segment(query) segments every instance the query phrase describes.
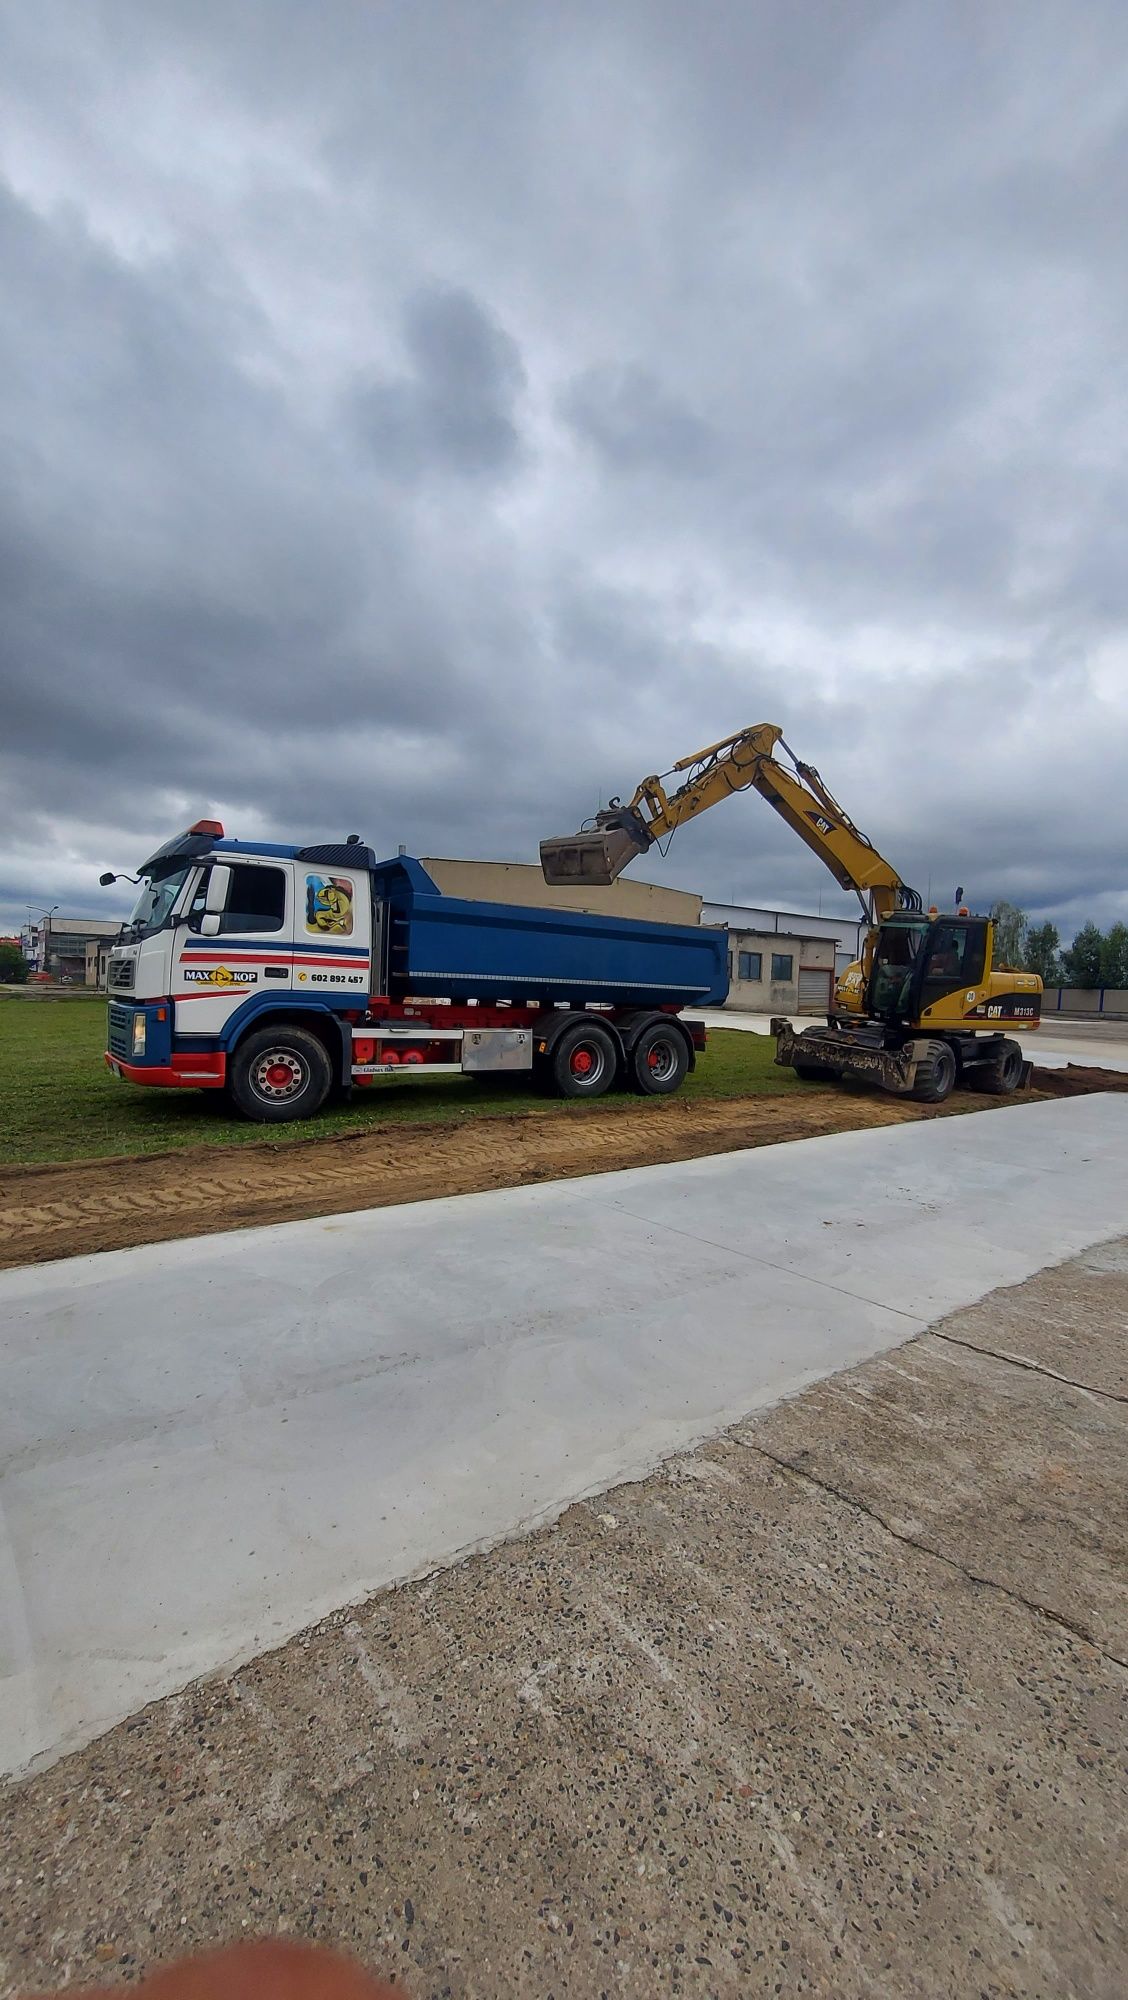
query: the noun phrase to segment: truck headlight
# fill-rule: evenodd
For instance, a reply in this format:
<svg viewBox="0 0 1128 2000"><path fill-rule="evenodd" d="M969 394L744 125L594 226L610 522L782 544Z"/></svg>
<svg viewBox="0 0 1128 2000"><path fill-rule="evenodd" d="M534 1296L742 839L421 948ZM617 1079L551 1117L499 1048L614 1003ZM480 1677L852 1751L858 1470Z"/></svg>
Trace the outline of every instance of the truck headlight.
<svg viewBox="0 0 1128 2000"><path fill-rule="evenodd" d="M146 1035L146 1018L144 1012L137 1012L134 1017L132 1031L132 1052L135 1058L145 1053Z"/></svg>

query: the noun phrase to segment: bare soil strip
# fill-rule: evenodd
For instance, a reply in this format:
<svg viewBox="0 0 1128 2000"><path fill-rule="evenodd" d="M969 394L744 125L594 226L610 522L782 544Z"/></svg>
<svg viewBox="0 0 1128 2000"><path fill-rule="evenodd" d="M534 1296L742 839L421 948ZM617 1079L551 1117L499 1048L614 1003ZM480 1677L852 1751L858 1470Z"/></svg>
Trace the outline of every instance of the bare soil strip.
<svg viewBox="0 0 1128 2000"><path fill-rule="evenodd" d="M856 1129L997 1108L1006 1101L961 1092L944 1107L927 1107L863 1092L813 1088L801 1095L690 1102L678 1099L622 1107L580 1106L563 1113L466 1117L465 1122L372 1127L361 1133L251 1148L203 1146L178 1153L0 1168L0 1268L320 1215L668 1162ZM1089 1088L1128 1087L1128 1077L1070 1070L1037 1072L1034 1096L1073 1094L1084 1076Z"/></svg>

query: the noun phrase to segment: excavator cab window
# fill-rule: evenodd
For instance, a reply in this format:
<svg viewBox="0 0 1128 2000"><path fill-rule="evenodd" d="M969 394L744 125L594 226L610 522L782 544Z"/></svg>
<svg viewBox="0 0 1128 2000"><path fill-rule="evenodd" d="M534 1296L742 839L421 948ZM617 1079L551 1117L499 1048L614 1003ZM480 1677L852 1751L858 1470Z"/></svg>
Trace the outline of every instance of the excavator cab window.
<svg viewBox="0 0 1128 2000"><path fill-rule="evenodd" d="M878 935L872 963L867 1005L871 1014L885 1018L903 1018L907 1014L918 961L930 928L927 918L910 922L893 922L883 925Z"/></svg>
<svg viewBox="0 0 1128 2000"><path fill-rule="evenodd" d="M986 955L987 927L986 919L935 920L918 971L913 1000L914 1016L961 988L975 989L984 978Z"/></svg>

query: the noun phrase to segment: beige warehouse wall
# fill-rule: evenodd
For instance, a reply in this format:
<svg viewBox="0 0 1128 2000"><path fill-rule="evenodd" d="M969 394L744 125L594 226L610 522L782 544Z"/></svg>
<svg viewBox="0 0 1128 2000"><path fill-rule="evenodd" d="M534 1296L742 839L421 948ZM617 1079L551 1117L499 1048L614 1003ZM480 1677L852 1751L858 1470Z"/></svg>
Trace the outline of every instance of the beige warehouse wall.
<svg viewBox="0 0 1128 2000"><path fill-rule="evenodd" d="M421 862L443 894L467 899L619 915L630 918L695 926L700 922L702 899L699 895L649 883L621 878L608 888L576 887L548 887L538 865L461 859L420 857Z"/></svg>
<svg viewBox="0 0 1128 2000"><path fill-rule="evenodd" d="M808 938L783 932L758 932L729 930L730 987L726 1005L733 1010L766 1013L822 1013L829 999L829 985L825 988L818 1005L801 1005L799 976L802 969L818 969L833 977L835 949L833 940ZM761 961L761 978L756 980L741 979L739 971L740 953L758 953ZM778 980L771 977L773 955L791 959L792 975L791 980Z"/></svg>

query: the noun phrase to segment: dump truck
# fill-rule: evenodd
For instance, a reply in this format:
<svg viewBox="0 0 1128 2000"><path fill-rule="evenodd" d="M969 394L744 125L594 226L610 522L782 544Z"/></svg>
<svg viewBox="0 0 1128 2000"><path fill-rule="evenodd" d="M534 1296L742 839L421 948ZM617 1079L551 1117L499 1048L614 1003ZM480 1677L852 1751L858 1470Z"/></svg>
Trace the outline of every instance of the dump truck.
<svg viewBox="0 0 1128 2000"><path fill-rule="evenodd" d="M841 887L857 894L869 928L861 957L840 975L826 1023L797 1032L787 1019L773 1019L777 1061L805 1081L864 1080L897 1094L932 1103L946 1099L957 1082L990 1094L1008 1094L1027 1085L1032 1067L1006 1029L1039 1027L1043 981L1036 975L996 963L994 923L960 904L951 914L924 908L922 899L850 819L813 766L798 759L775 724L761 723L687 755L664 774L644 778L627 804L616 798L577 833L541 842L541 868L549 884L609 884L640 854L669 841L680 827L728 797L750 790L757 792L822 860Z"/></svg>
<svg viewBox="0 0 1128 2000"><path fill-rule="evenodd" d="M684 1017L685 1008L721 1004L729 983L724 931L546 907L513 906L445 896L415 857L382 860L358 838L301 846L243 842L226 836L221 822L204 819L160 847L139 869L137 902L109 956L106 1064L115 1075L138 1085L219 1090L248 1118L272 1124L311 1117L331 1093L369 1086L376 1078L521 1073L561 1097L595 1098L615 1084L649 1096L676 1092L706 1044L704 1025Z"/></svg>

